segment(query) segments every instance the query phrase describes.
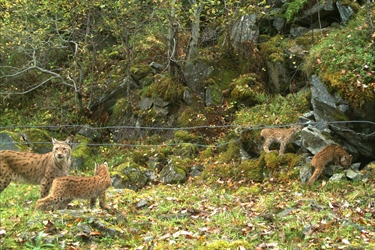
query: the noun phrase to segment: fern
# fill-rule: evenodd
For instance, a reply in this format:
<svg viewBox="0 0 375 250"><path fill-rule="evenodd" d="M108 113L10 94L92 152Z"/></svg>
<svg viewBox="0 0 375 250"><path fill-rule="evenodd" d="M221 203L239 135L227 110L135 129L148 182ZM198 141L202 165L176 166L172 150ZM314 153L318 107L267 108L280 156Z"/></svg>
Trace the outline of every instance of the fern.
<svg viewBox="0 0 375 250"><path fill-rule="evenodd" d="M298 13L304 6L308 1L309 0L296 0L289 3L287 3L287 9L285 13L285 16L288 22L290 22Z"/></svg>

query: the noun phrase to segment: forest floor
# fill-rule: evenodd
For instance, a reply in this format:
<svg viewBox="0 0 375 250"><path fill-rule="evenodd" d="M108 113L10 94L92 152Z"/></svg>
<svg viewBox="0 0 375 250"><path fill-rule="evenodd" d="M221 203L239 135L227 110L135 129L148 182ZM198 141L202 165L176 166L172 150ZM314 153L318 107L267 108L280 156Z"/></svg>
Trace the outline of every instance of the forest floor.
<svg viewBox="0 0 375 250"><path fill-rule="evenodd" d="M233 183L218 181L216 186L208 186L199 180L190 180L186 183L178 185L150 185L137 192L125 189L121 190L110 188L107 192L107 204L112 208L108 213L98 208L88 210L88 200L74 200L66 210L50 211L35 211L34 207L39 195L38 186L12 184L0 194L0 249L156 249L344 249L375 249L375 195L373 183L333 182L318 181L311 190L297 182L282 183L272 180L235 188Z"/></svg>

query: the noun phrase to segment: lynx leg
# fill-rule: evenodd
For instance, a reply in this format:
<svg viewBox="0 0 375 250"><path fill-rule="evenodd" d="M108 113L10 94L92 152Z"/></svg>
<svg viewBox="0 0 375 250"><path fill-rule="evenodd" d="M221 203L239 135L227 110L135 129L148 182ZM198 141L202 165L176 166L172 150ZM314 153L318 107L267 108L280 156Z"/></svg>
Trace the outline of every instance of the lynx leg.
<svg viewBox="0 0 375 250"><path fill-rule="evenodd" d="M42 198L47 197L47 196L49 193L50 187L51 189L53 178L52 181L48 180L45 176L41 181L40 190L40 198Z"/></svg>
<svg viewBox="0 0 375 250"><path fill-rule="evenodd" d="M90 208L96 207L95 206L96 202L97 198L98 197L92 197L94 198L90 198Z"/></svg>
<svg viewBox="0 0 375 250"><path fill-rule="evenodd" d="M286 143L282 143L280 144L279 155L284 155L286 147Z"/></svg>
<svg viewBox="0 0 375 250"><path fill-rule="evenodd" d="M320 167L316 166L313 174L310 178L308 182L308 186L311 187L312 187L312 186L314 183L319 177L322 173L324 169L324 167Z"/></svg>
<svg viewBox="0 0 375 250"><path fill-rule="evenodd" d="M99 204L101 208L108 211L110 210L109 206L105 204L105 199L106 195L104 190L103 193L102 191L99 195Z"/></svg>
<svg viewBox="0 0 375 250"><path fill-rule="evenodd" d="M268 139L267 138L263 144L263 150L267 153L269 153L270 152L269 147L271 145L272 141Z"/></svg>

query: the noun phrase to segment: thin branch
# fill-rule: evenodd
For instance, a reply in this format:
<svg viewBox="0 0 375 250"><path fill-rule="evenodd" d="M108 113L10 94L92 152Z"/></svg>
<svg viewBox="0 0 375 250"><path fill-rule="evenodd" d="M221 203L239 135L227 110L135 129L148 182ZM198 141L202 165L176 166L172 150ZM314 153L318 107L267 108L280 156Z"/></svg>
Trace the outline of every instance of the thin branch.
<svg viewBox="0 0 375 250"><path fill-rule="evenodd" d="M25 91L21 92L0 92L0 95L23 95L28 93L38 88L43 85L47 82L51 80L56 78L57 77L53 76L47 79L35 86Z"/></svg>

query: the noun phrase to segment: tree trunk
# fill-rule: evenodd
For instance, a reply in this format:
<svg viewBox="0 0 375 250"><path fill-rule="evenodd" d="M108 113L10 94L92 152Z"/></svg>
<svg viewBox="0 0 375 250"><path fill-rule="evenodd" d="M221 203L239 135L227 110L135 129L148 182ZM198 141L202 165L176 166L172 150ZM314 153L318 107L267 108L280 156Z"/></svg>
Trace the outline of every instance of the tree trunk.
<svg viewBox="0 0 375 250"><path fill-rule="evenodd" d="M172 0L171 11L171 13L169 21L169 26L168 47L168 70L170 75L174 77L178 77L178 65L177 58L178 60L176 49L177 51L178 43L178 22L176 22L175 17L175 8L176 0Z"/></svg>
<svg viewBox="0 0 375 250"><path fill-rule="evenodd" d="M188 49L187 60L189 60L193 59L196 55L196 50L198 42L199 37L200 23L200 19L201 13L203 9L204 5L199 6L196 4L196 0L190 0L191 5L194 6L195 10L194 12L195 14L192 24L192 26L191 37L188 45Z"/></svg>

